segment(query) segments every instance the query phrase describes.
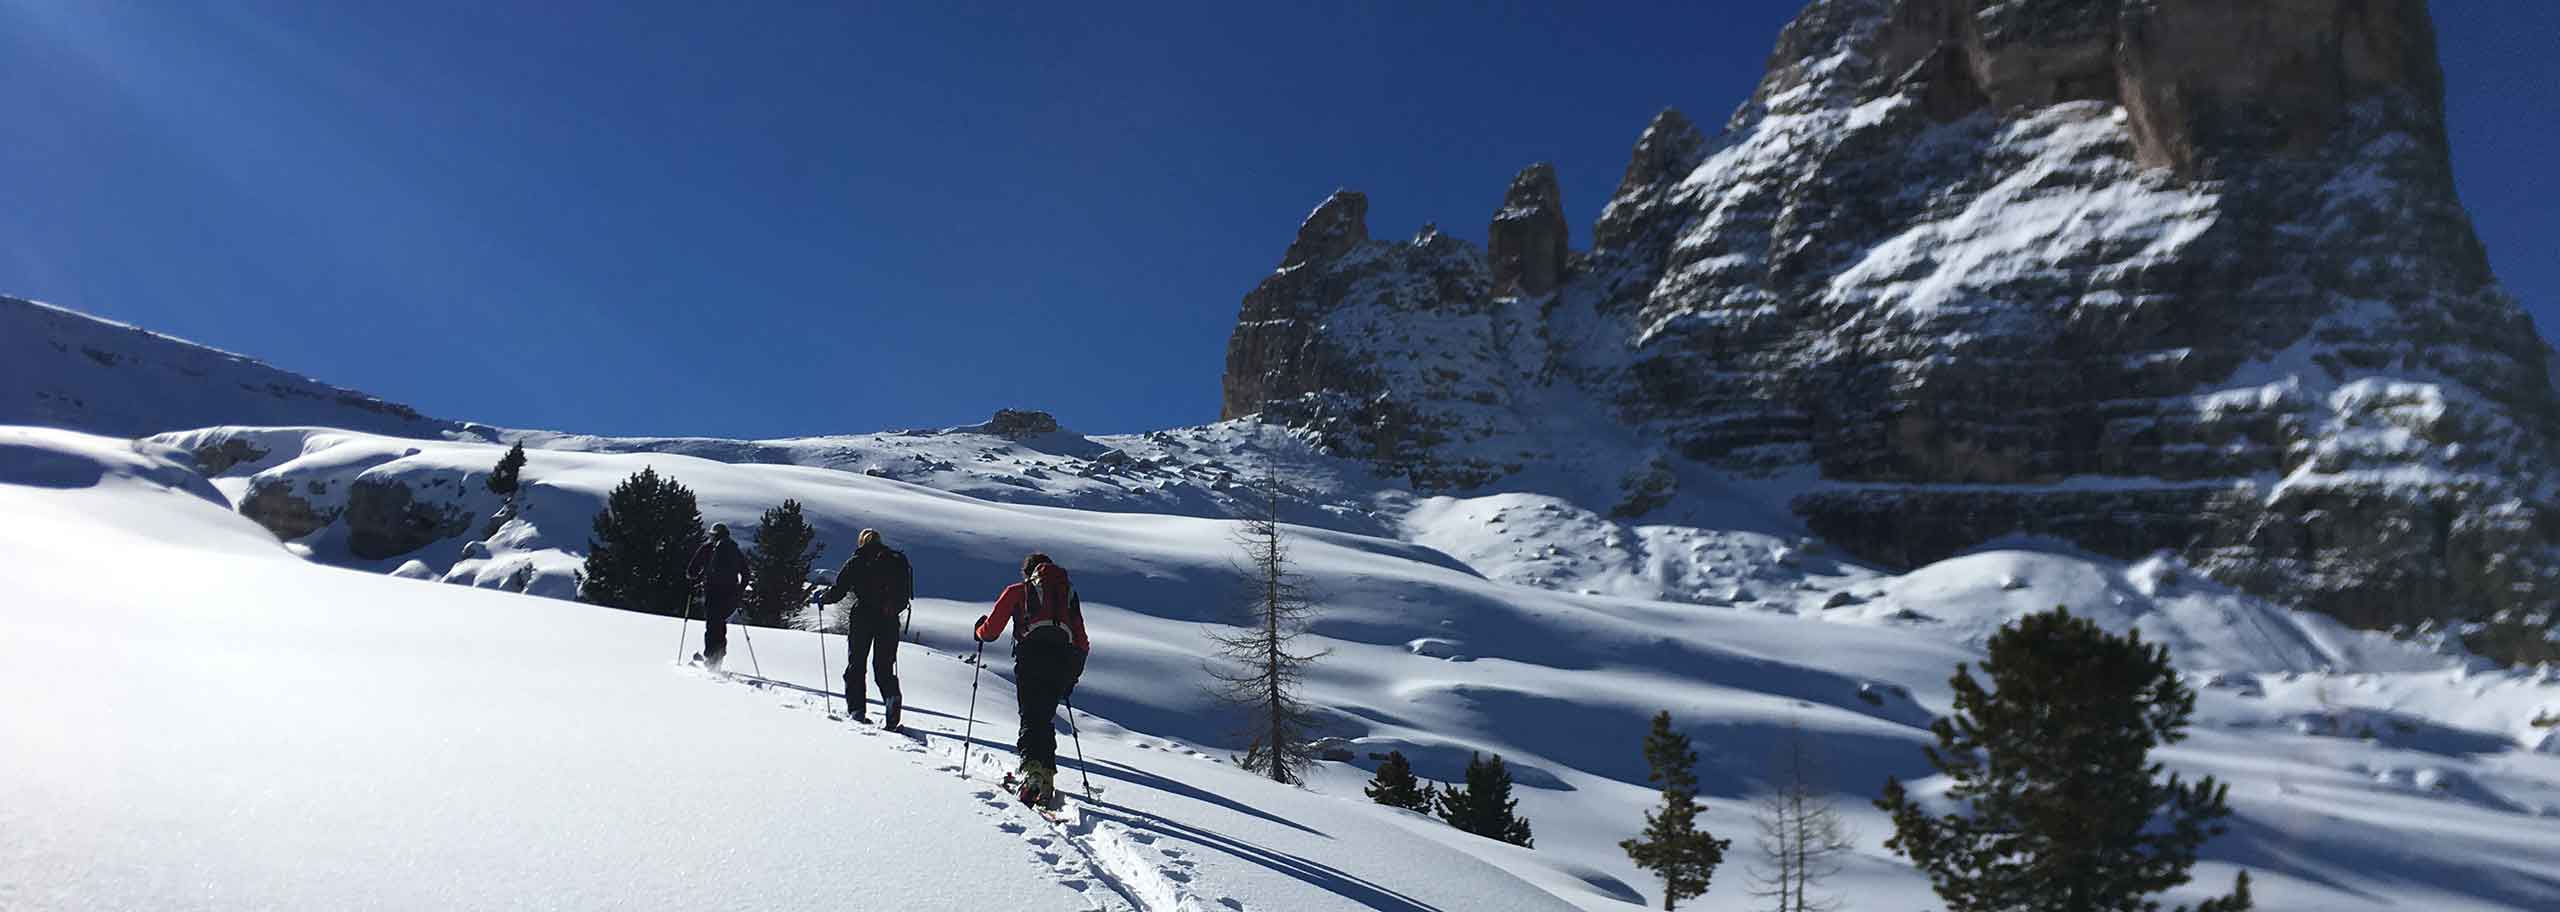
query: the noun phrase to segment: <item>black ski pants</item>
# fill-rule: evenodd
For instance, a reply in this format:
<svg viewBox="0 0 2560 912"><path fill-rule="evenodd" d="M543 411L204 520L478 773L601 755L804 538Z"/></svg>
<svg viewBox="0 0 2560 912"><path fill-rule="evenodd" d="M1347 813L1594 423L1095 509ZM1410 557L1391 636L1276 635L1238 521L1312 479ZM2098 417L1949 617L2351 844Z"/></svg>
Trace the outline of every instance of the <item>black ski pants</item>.
<svg viewBox="0 0 2560 912"><path fill-rule="evenodd" d="M1015 679L1020 717L1017 751L1026 765L1035 762L1051 769L1056 769L1056 731L1054 717L1058 705L1074 685L1082 670L1083 656L1063 635L1052 637L1039 635L1058 632L1046 629L1018 643L1015 650Z"/></svg>
<svg viewBox="0 0 2560 912"><path fill-rule="evenodd" d="M848 617L848 658L843 680L848 701L858 706L866 697L864 667L867 654L872 676L877 680L884 703L901 698L901 692L896 672L896 655L898 644L898 618L894 615L883 615L873 610L857 608Z"/></svg>
<svg viewBox="0 0 2560 912"><path fill-rule="evenodd" d="M705 588L703 598L705 626L703 655L707 666L716 669L720 667L726 652L726 628L742 601L742 592L735 589Z"/></svg>

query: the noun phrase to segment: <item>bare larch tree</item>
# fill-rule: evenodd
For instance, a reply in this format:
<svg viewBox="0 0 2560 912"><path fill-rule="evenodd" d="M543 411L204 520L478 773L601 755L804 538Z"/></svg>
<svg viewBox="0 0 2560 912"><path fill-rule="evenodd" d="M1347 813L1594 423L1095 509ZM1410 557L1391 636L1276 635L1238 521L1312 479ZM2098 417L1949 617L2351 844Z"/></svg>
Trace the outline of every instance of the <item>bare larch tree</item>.
<svg viewBox="0 0 2560 912"><path fill-rule="evenodd" d="M1250 739L1246 753L1238 759L1242 767L1283 783L1299 783L1313 758L1309 740L1314 718L1311 707L1299 697L1306 669L1325 652L1299 652L1294 645L1306 632L1318 605L1291 560L1280 515L1286 494L1276 477L1266 475L1254 488L1254 514L1245 519L1234 536L1241 555L1233 567L1243 584L1245 624L1236 632L1211 631L1222 662L1207 669L1216 682L1213 692L1221 701L1241 711L1246 719L1241 733Z"/></svg>
<svg viewBox="0 0 2560 912"><path fill-rule="evenodd" d="M1854 848L1854 836L1821 786L1822 768L1815 745L1798 724L1791 723L1772 759L1774 792L1758 801L1755 819L1759 832L1759 860L1748 868L1753 895L1774 901L1765 908L1775 912L1831 912L1841 907L1838 897L1817 896L1822 881L1842 869L1838 857Z"/></svg>

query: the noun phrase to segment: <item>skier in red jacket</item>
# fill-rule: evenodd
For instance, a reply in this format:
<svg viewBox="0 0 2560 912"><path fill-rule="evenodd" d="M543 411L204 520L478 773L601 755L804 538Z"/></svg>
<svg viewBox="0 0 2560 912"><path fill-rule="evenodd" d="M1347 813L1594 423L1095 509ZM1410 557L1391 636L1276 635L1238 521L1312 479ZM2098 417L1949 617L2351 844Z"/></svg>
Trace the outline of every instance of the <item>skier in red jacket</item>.
<svg viewBox="0 0 2560 912"><path fill-rule="evenodd" d="M1020 798L1027 803L1049 806L1055 803L1056 745L1054 711L1080 678L1090 647L1081 612L1080 599L1073 590L1066 571L1044 554L1032 553L1022 565L1023 582L1005 588L989 614L979 619L973 634L979 642L993 642L1012 624L1020 726L1017 744L1021 767Z"/></svg>

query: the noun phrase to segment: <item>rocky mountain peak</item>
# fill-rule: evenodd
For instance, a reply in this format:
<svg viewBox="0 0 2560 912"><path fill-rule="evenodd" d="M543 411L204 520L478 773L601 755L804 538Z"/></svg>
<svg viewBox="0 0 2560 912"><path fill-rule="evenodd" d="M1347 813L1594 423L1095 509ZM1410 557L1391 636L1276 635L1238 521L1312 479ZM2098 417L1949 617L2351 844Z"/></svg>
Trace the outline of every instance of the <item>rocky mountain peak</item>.
<svg viewBox="0 0 2560 912"><path fill-rule="evenodd" d="M1675 108L1665 108L1648 123L1638 138L1621 182L1594 227L1594 242L1597 247L1621 249L1640 244L1649 224L1646 218L1669 195L1673 187L1698 165L1706 140L1688 118Z"/></svg>
<svg viewBox="0 0 2560 912"><path fill-rule="evenodd" d="M1319 263L1337 258L1369 239L1366 218L1368 203L1364 193L1345 189L1335 191L1316 207L1302 223L1295 238L1285 253L1279 268L1286 269L1311 263Z"/></svg>
<svg viewBox="0 0 2560 912"><path fill-rule="evenodd" d="M2495 281L2451 183L2433 31L2420 0L1816 0L1781 33L1766 77L1711 144L1672 110L1647 125L1586 252L1569 258L1551 168L1531 167L1512 182L1482 255L1461 242L1410 246L1272 276L1248 298L1230 349L1227 412L1303 427L1420 489L1462 491L1516 473L1593 481L1592 507L1638 520L1686 509L1679 479L1705 473L1790 481L1785 506L1805 527L1865 561L1916 566L2011 533L2045 534L2118 558L2170 551L2220 580L2365 625L2544 616L2560 599L2560 414L2554 353ZM1632 442L1624 459L1591 455L1600 436Z"/></svg>
<svg viewBox="0 0 2560 912"><path fill-rule="evenodd" d="M1562 278L1569 254L1568 235L1557 178L1552 163L1538 162L1523 169L1512 180L1488 229L1488 251L1497 295L1508 294L1541 295L1553 290Z"/></svg>

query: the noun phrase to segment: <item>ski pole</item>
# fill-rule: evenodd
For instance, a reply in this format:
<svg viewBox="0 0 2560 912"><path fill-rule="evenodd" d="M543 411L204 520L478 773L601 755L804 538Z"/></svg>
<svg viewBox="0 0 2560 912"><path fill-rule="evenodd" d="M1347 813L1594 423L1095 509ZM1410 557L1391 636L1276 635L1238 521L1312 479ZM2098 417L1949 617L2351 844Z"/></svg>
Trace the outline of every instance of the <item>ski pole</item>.
<svg viewBox="0 0 2560 912"><path fill-rule="evenodd" d="M681 665L685 661L683 648L689 628L690 609L692 602L692 594L688 593L682 614L683 619L680 623L680 630L676 662Z"/></svg>
<svg viewBox="0 0 2560 912"><path fill-rule="evenodd" d="M751 664L755 669L756 675L760 680L764 678L752 644L752 637L751 632L752 624L740 624L742 636L750 652Z"/></svg>
<svg viewBox="0 0 2560 912"><path fill-rule="evenodd" d="M813 593L810 597L810 604L813 612L811 624L819 635L819 642L821 654L821 675L818 680L822 695L822 709L832 716L832 697L827 684L827 673L829 664L825 647L826 633L823 622L824 604L818 595Z"/></svg>
<svg viewBox="0 0 2560 912"><path fill-rule="evenodd" d="M984 641L977 641L977 646L972 659L973 671L971 693L967 721L964 727L963 748L961 759L961 772L964 779L970 778L967 764L974 728L974 708L978 692L979 676L983 669L983 653ZM976 636L973 630L973 641Z"/></svg>
<svg viewBox="0 0 2560 912"><path fill-rule="evenodd" d="M1071 688L1063 697L1068 713L1068 721L1079 764L1079 773L1083 780L1083 786L1088 798L1093 796L1094 790L1090 780L1089 769L1081 749L1080 729L1075 720L1075 710L1072 704Z"/></svg>

